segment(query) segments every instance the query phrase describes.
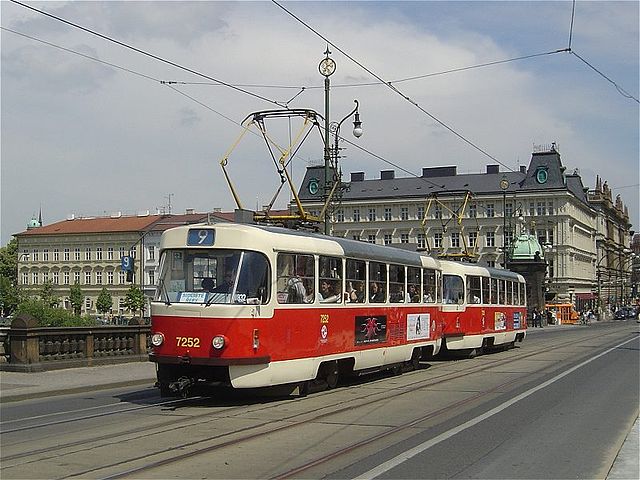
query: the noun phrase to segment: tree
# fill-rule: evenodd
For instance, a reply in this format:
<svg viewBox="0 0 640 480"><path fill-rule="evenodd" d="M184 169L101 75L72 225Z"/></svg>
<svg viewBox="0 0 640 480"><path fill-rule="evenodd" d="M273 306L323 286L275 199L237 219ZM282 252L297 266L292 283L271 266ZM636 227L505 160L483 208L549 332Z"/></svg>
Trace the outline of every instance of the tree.
<svg viewBox="0 0 640 480"><path fill-rule="evenodd" d="M133 313L135 314L139 311L141 311L145 304L145 298L143 293L139 286L133 284L128 291L125 298L124 303L125 307Z"/></svg>
<svg viewBox="0 0 640 480"><path fill-rule="evenodd" d="M46 281L42 286L40 290L39 295L45 305L49 307L58 307L60 303L60 299L55 295L53 289L54 289L52 281Z"/></svg>
<svg viewBox="0 0 640 480"><path fill-rule="evenodd" d="M105 314L111 310L113 302L111 294L107 290L104 286L97 299L96 306L98 313Z"/></svg>
<svg viewBox="0 0 640 480"><path fill-rule="evenodd" d="M0 315L8 316L15 311L20 302L20 291L16 285L12 284L8 277L0 275Z"/></svg>
<svg viewBox="0 0 640 480"><path fill-rule="evenodd" d="M4 247L0 248L0 276L7 278L13 285L17 285L17 265L18 261L17 248L18 248L16 239L14 238Z"/></svg>
<svg viewBox="0 0 640 480"><path fill-rule="evenodd" d="M80 315L81 313L82 306L84 302L85 297L83 292L78 282L76 282L70 289L69 301L73 309L75 315Z"/></svg>

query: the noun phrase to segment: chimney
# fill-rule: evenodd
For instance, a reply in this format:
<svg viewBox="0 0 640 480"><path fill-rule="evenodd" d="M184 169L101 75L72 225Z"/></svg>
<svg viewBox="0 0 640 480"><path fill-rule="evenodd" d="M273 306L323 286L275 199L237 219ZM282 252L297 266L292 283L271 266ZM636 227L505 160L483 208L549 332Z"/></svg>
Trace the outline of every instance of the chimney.
<svg viewBox="0 0 640 480"><path fill-rule="evenodd" d="M187 208L185 211L186 214L189 215L194 214L195 212L194 208Z"/></svg>
<svg viewBox="0 0 640 480"><path fill-rule="evenodd" d="M499 165L492 164L494 165L487 165L486 168L486 173L489 174L498 174L499 172Z"/></svg>
<svg viewBox="0 0 640 480"><path fill-rule="evenodd" d="M520 173L526 174L527 167L525 165L521 165L519 168Z"/></svg>
<svg viewBox="0 0 640 480"><path fill-rule="evenodd" d="M351 175L351 182L357 182L364 181L365 177L365 173L363 172L352 172Z"/></svg>
<svg viewBox="0 0 640 480"><path fill-rule="evenodd" d="M382 170L380 173L380 179L383 180L391 180L395 178L395 171L393 170Z"/></svg>
<svg viewBox="0 0 640 480"><path fill-rule="evenodd" d="M441 177L456 176L457 172L457 166L443 166L439 167L426 167L422 169L422 178L432 178Z"/></svg>

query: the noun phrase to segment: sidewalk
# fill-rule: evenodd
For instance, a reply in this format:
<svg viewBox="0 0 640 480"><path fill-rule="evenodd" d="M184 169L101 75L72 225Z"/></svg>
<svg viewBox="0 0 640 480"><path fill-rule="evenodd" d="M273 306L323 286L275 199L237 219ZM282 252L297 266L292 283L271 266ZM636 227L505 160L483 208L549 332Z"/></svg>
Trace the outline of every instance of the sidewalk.
<svg viewBox="0 0 640 480"><path fill-rule="evenodd" d="M150 362L133 362L121 364L56 370L51 371L28 373L0 371L0 403L15 401L94 390L134 385L142 385L153 386L156 380L155 364Z"/></svg>

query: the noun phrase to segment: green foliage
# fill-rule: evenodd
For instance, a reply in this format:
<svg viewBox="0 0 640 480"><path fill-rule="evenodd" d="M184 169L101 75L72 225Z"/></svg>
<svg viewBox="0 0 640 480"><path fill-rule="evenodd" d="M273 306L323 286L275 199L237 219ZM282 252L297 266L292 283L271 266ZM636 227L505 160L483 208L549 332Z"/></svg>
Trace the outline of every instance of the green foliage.
<svg viewBox="0 0 640 480"><path fill-rule="evenodd" d="M0 277L6 277L13 285L17 285L17 265L18 261L17 248L17 242L14 237L5 247L0 248Z"/></svg>
<svg viewBox="0 0 640 480"><path fill-rule="evenodd" d="M0 275L0 315L7 316L14 312L20 302L21 292L19 288L15 285L6 277Z"/></svg>
<svg viewBox="0 0 640 480"><path fill-rule="evenodd" d="M80 285L76 282L70 289L69 301L73 309L75 315L80 315L82 306L84 302L85 297Z"/></svg>
<svg viewBox="0 0 640 480"><path fill-rule="evenodd" d="M86 326L90 326L95 324L94 320L87 316L83 317L75 315L68 311L52 307L46 304L43 300L37 299L29 299L20 303L16 310L16 314L28 314L34 317L38 322L38 326L59 327Z"/></svg>
<svg viewBox="0 0 640 480"><path fill-rule="evenodd" d="M107 313L112 309L113 301L111 295L104 286L97 299L96 304L96 308L99 313L103 314Z"/></svg>
<svg viewBox="0 0 640 480"><path fill-rule="evenodd" d="M40 289L39 295L44 304L50 307L57 307L60 303L60 299L54 293L54 289L52 281L46 281Z"/></svg>
<svg viewBox="0 0 640 480"><path fill-rule="evenodd" d="M125 298L124 302L124 306L130 311L134 314L142 310L145 304L145 298L143 293L139 286L133 284L128 291Z"/></svg>

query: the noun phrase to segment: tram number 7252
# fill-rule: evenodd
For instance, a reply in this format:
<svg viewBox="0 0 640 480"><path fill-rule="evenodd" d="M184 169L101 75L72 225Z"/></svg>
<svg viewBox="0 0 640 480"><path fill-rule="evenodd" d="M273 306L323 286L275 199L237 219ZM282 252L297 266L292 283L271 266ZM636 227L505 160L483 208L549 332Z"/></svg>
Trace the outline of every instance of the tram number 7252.
<svg viewBox="0 0 640 480"><path fill-rule="evenodd" d="M178 336L180 337L176 337L177 345L179 347L184 347L199 348L200 346L200 339L196 337L182 337Z"/></svg>

